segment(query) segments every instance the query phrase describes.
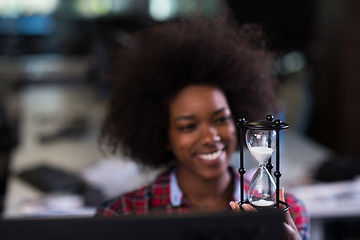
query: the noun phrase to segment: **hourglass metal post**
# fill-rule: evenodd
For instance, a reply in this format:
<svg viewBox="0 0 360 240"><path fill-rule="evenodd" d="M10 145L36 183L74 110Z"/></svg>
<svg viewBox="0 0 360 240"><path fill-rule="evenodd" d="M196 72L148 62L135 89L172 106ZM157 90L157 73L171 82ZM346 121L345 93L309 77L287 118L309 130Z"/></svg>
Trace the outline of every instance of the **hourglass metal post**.
<svg viewBox="0 0 360 240"><path fill-rule="evenodd" d="M244 175L246 171L246 170L243 165L244 160L243 157L243 129L242 125L245 123L245 119L243 118L238 119L239 133L240 159L240 166L239 170L240 178L240 204L241 206L244 202L245 204L244 197Z"/></svg>
<svg viewBox="0 0 360 240"><path fill-rule="evenodd" d="M281 175L280 168L280 163L279 159L280 159L279 135L279 130L276 130L276 172L275 170L274 175L276 179L276 207L279 208L279 200L280 196L279 192L280 184L280 179Z"/></svg>
<svg viewBox="0 0 360 240"><path fill-rule="evenodd" d="M240 178L240 206L244 203L249 203L258 209L278 209L281 204L285 206L284 211L288 210L288 204L280 200L280 179L281 175L280 168L280 140L279 136L280 130L287 129L289 125L278 120L273 121L273 115L268 115L265 121L255 121L251 122L247 121L243 118L240 118L237 123L239 132L240 160L240 166L239 170ZM243 142L245 131L246 133L246 142L252 155L257 157L257 160L260 164L258 170L249 186L249 193L248 199L244 201L244 175L246 171L244 167L244 159ZM274 175L276 179L275 185L271 176L271 170L273 166L271 162L271 154L273 150L273 143L272 136L273 138L276 132L276 168ZM265 159L263 155L253 155L255 150L260 150L258 146L265 146L260 148L271 151L266 153L268 157ZM269 196L269 191L258 191L257 187L264 185L269 184L267 190L271 189L272 194ZM268 181L264 183L261 171L265 173L268 177ZM269 204L269 197L271 205L254 205L257 204ZM264 170L265 163L264 158L267 162L266 167L267 170ZM255 195L251 195L254 191L250 189L255 189L256 191ZM275 195L275 203L272 199L271 201L273 195ZM275 194L274 193L274 187L270 187L272 181L272 186L275 186ZM248 136L252 140L248 141ZM249 144L254 144L255 140L255 146ZM260 193L260 197L256 195ZM259 139L261 140L259 145ZM260 176L258 173L260 170ZM260 185L257 184L259 181ZM251 186L252 184L255 188ZM264 154L264 152L260 153Z"/></svg>
<svg viewBox="0 0 360 240"><path fill-rule="evenodd" d="M272 161L272 158L270 157L267 164L266 163L266 167L271 175L273 167ZM271 115L267 115L266 117L266 121L272 122L273 120L273 116ZM269 147L271 147L271 139L269 139L268 146ZM271 131L270 129L269 131Z"/></svg>

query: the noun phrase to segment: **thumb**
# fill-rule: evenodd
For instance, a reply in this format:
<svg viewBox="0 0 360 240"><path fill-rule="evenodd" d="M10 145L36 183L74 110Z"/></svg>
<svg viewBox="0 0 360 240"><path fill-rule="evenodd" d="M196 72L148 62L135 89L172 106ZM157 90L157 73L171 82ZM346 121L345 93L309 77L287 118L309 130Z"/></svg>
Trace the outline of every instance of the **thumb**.
<svg viewBox="0 0 360 240"><path fill-rule="evenodd" d="M279 189L279 200L285 202L284 188L280 188L282 189Z"/></svg>

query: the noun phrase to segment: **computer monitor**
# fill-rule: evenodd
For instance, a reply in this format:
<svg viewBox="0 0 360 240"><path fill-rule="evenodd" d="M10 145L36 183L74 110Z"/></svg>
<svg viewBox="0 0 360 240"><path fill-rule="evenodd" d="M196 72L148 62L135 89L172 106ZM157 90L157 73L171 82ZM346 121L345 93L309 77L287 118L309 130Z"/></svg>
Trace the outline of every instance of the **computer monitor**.
<svg viewBox="0 0 360 240"><path fill-rule="evenodd" d="M229 212L227 213L189 214L177 215L161 215L131 216L111 218L78 218L56 219L7 219L0 220L0 235L2 240L25 239L47 240L74 239L78 240L83 239L132 239L137 240L154 239L159 240L163 239L180 240L226 239L267 240L276 240L283 239L283 221L282 214L277 212L237 213Z"/></svg>

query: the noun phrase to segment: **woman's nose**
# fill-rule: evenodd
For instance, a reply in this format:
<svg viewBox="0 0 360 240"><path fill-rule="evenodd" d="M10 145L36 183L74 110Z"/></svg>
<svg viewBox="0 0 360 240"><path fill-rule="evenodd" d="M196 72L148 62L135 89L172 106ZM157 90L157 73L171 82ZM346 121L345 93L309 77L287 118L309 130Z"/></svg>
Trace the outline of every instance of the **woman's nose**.
<svg viewBox="0 0 360 240"><path fill-rule="evenodd" d="M200 140L202 144L212 144L221 140L221 138L216 128L214 127L208 126L204 126L201 131L200 136Z"/></svg>

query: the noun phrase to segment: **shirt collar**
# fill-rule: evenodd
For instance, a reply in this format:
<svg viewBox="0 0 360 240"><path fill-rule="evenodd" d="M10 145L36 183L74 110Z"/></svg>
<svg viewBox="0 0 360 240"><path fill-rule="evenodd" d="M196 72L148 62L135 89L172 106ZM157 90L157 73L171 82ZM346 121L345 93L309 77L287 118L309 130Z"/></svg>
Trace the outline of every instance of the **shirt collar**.
<svg viewBox="0 0 360 240"><path fill-rule="evenodd" d="M170 199L171 205L175 207L179 207L181 204L181 203L183 196L182 190L180 189L176 176L176 168L174 168L171 173L170 180ZM235 201L240 201L240 180L238 175L233 172L232 172L234 181L234 188L233 199L237 200ZM232 168L230 171L233 171Z"/></svg>
<svg viewBox="0 0 360 240"><path fill-rule="evenodd" d="M183 196L183 194L178 184L178 182L176 176L176 170L175 167L171 173L170 182L170 197L171 205L175 207L177 207L181 205L181 201Z"/></svg>

